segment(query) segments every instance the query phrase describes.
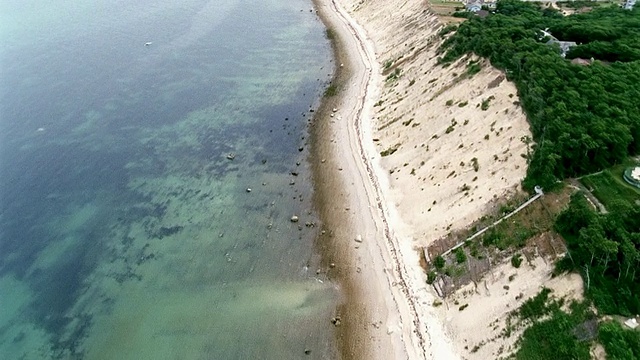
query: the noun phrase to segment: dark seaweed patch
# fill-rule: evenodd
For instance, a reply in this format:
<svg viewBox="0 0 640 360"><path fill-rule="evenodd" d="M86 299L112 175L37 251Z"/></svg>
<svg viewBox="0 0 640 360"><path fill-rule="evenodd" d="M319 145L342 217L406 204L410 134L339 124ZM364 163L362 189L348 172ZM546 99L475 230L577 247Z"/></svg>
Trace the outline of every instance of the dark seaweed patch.
<svg viewBox="0 0 640 360"><path fill-rule="evenodd" d="M173 235L179 232L185 227L181 226L164 227L164 226L158 230L154 236L156 238L161 239L165 237Z"/></svg>

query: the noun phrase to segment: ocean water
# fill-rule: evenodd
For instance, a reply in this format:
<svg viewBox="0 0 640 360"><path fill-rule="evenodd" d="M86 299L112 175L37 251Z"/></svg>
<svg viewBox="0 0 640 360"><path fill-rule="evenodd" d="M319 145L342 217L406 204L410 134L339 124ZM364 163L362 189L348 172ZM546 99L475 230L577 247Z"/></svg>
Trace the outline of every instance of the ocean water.
<svg viewBox="0 0 640 360"><path fill-rule="evenodd" d="M319 257L313 248L319 221L313 207L306 140L311 107L316 106L332 71L331 50L322 25L308 0L142 0L130 1L84 0L64 1L0 0L0 359L264 359L335 358L336 351L329 319L338 298L334 285L317 273ZM301 217L297 224L290 221L292 214Z"/></svg>

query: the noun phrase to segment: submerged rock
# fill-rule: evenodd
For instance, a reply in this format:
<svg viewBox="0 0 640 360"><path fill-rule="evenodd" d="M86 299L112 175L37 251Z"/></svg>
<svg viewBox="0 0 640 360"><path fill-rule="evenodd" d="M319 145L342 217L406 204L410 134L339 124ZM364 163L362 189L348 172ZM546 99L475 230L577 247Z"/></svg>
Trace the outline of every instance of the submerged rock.
<svg viewBox="0 0 640 360"><path fill-rule="evenodd" d="M294 214L291 218L291 222L295 222L294 223L299 221L299 217L295 215Z"/></svg>

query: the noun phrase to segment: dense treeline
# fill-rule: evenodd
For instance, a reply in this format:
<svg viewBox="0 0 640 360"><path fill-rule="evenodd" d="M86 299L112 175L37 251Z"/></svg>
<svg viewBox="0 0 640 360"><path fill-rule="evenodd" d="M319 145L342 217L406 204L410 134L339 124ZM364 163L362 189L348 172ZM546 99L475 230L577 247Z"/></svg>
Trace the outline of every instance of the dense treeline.
<svg viewBox="0 0 640 360"><path fill-rule="evenodd" d="M539 360L544 359L565 360L590 360L590 340L594 334L586 325L593 321L594 315L586 302L573 302L569 304L567 313L561 309L565 304L563 299L558 300L550 298L551 289L544 288L540 293L524 302L516 314L523 320L528 322L532 325L526 328L519 342L518 350L513 357L517 360ZM581 327L587 328L582 331Z"/></svg>
<svg viewBox="0 0 640 360"><path fill-rule="evenodd" d="M578 193L572 197L569 207L561 213L556 221L556 228L566 240L569 253L558 265L561 270L577 270L583 274L586 293L602 313L629 315L640 314L640 225L640 207L620 202L606 214L596 214L582 194Z"/></svg>
<svg viewBox="0 0 640 360"><path fill-rule="evenodd" d="M640 313L640 216L640 207L632 203L617 200L607 214L597 214L581 193L576 193L572 198L568 208L560 214L556 221L556 228L563 236L567 242L568 252L566 257L558 263L558 270L575 270L582 274L585 285L585 293L601 313L631 316ZM599 331L599 342L604 346L608 359L640 359L640 333L622 328L617 322L609 322L601 325Z"/></svg>
<svg viewBox="0 0 640 360"><path fill-rule="evenodd" d="M604 347L607 354L607 359L614 360L640 359L640 333L623 329L621 325L615 322L606 322L600 326L599 333L600 341Z"/></svg>
<svg viewBox="0 0 640 360"><path fill-rule="evenodd" d="M535 4L511 0L498 1L495 13L484 18L471 16L442 44L440 61L444 66L471 52L489 59L493 66L504 70L508 78L516 84L521 104L527 115L536 145L530 159L525 187L541 186L548 189L564 178L591 173L625 161L629 156L640 153L640 8L630 11L614 7L598 8L589 12L565 17L552 9L542 9ZM569 207L556 219L555 227L565 238L568 250L566 257L558 263L558 271L577 271L584 275L586 302L592 301L599 313L632 316L640 313L640 209L634 201L610 201L607 214L597 214L581 193L572 197ZM547 317L535 322L524 333L516 359L556 358L589 359L588 346L577 340L576 331L588 322L589 313L573 309L567 313L546 305L542 293L538 306ZM601 324L596 336L611 359L640 359L640 335L612 321ZM578 43L563 54L560 45L541 31L546 30L558 39ZM571 63L573 58L583 58L582 64ZM441 36L448 36L448 30Z"/></svg>
<svg viewBox="0 0 640 360"><path fill-rule="evenodd" d="M616 320L610 320L599 322L588 301L573 301L566 305L564 299L551 298L551 289L544 288L540 293L524 302L518 311L513 313L524 323L529 323L519 340L517 350L510 358L517 360L540 360L544 359L563 360L590 360L591 356L592 341L596 340L604 347L607 360L623 360L640 359L640 332L625 329Z"/></svg>
<svg viewBox="0 0 640 360"><path fill-rule="evenodd" d="M590 359L590 348L594 339L604 346L608 359L640 359L640 333L623 327L615 320L598 322L592 303L600 314L621 314L629 317L640 312L640 248L640 208L632 202L617 200L610 202L608 214L596 214L582 193L575 193L568 207L557 217L555 227L567 241L568 253L557 265L557 271L573 270L581 273L585 284L586 301L571 303L568 309L563 309L564 299L551 299L549 289L545 289L535 297L525 301L518 311L520 317L531 322L519 341L519 346L514 358L519 360L542 359Z"/></svg>
<svg viewBox="0 0 640 360"><path fill-rule="evenodd" d="M445 41L441 50L441 63L447 64L470 52L488 58L494 66L505 70L509 79L515 82L523 108L527 114L536 143L524 185L530 188L537 184L549 189L559 179L593 172L621 162L631 154L637 154L640 150L640 10L629 11L616 8L604 8L581 14L564 17L552 9L541 9L534 4L511 0L497 2L496 13L485 18L475 17L461 24L456 32ZM547 44L550 38L543 38L542 29L546 29L563 41L576 41L579 45L571 49L563 59L559 45ZM590 66L571 64L570 59L577 56L595 60Z"/></svg>

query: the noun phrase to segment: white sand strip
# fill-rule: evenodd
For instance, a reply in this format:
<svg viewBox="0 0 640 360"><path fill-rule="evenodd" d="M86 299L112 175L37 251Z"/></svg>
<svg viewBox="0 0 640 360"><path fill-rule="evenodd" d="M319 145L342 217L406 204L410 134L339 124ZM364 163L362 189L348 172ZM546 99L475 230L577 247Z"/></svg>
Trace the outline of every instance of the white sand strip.
<svg viewBox="0 0 640 360"><path fill-rule="evenodd" d="M358 294L369 311L371 325L363 331L362 337L372 345L367 354L356 354L356 358L381 359L452 359L459 358L453 352L440 323L429 305L433 296L427 290L423 274L419 267L407 267L405 261L410 258L410 264L418 264L417 254L408 242L401 244L395 233L395 225L400 224L393 208L388 207L379 183L386 180L378 176L383 170L370 160L379 157L374 147L371 132L371 114L372 106L380 91L381 77L380 66L375 56L375 46L363 30L336 1L322 0L319 4L319 8L347 51L352 76L341 92L341 100L333 120L334 151L344 176L349 211L352 216L352 234L361 234L363 240L353 251L356 260L352 270L358 284Z"/></svg>

